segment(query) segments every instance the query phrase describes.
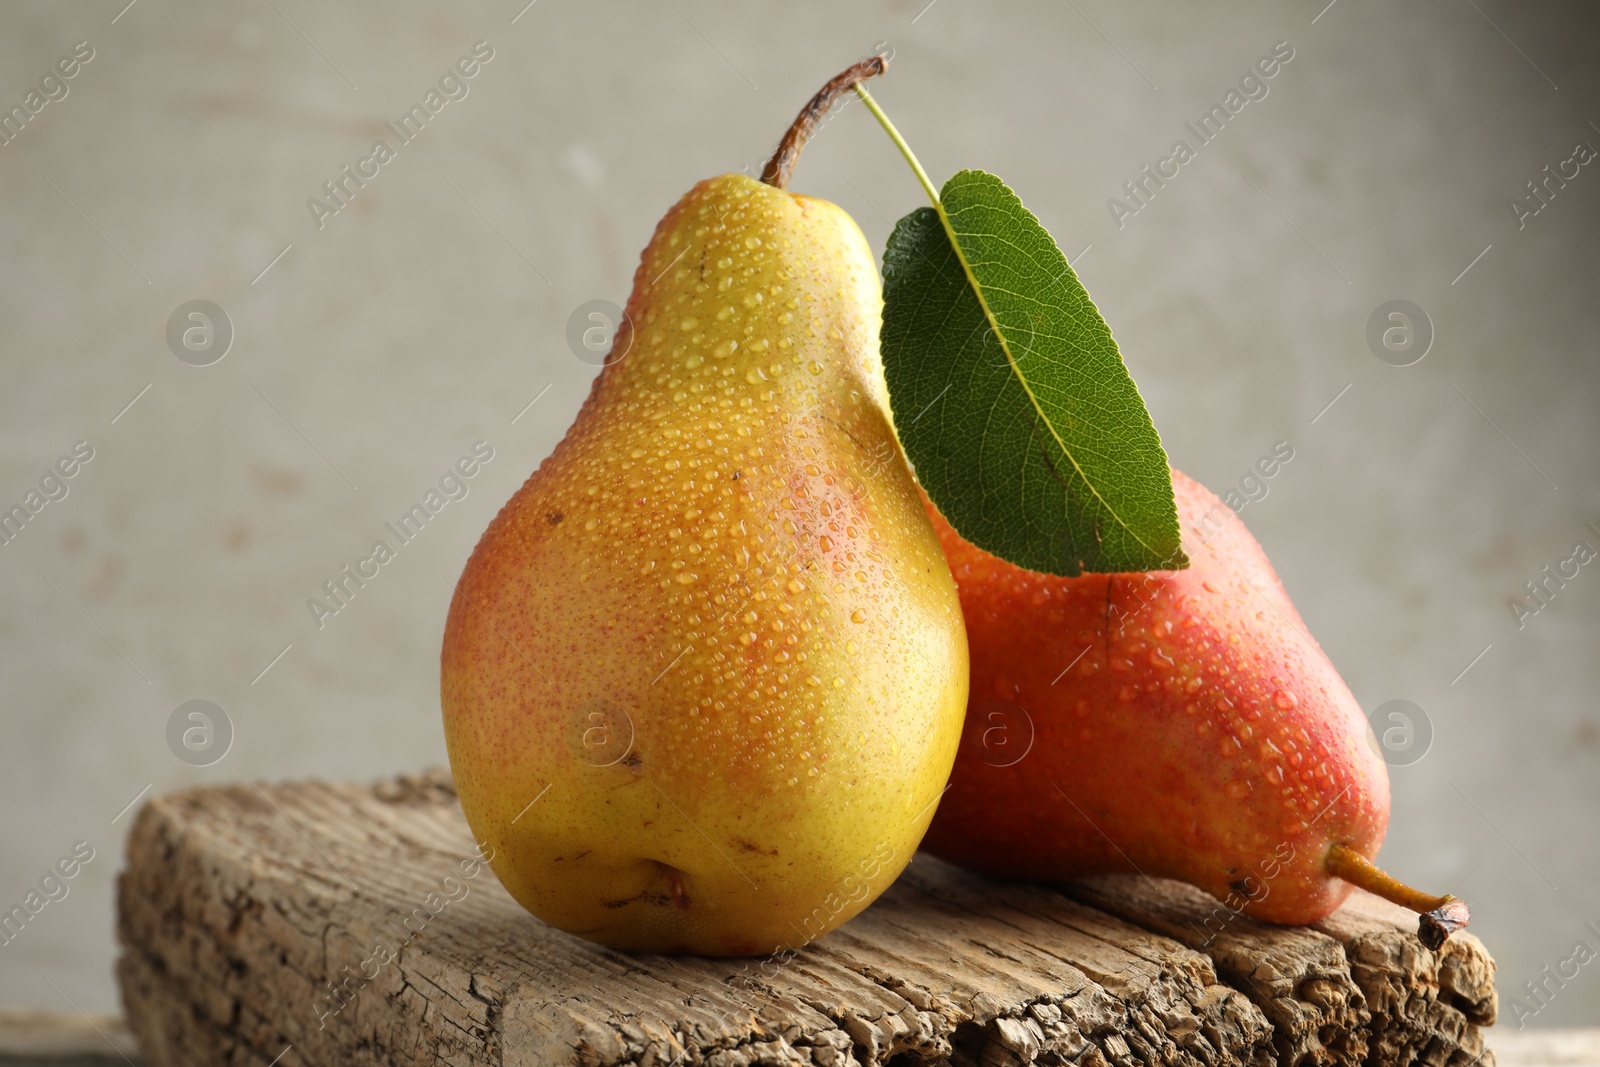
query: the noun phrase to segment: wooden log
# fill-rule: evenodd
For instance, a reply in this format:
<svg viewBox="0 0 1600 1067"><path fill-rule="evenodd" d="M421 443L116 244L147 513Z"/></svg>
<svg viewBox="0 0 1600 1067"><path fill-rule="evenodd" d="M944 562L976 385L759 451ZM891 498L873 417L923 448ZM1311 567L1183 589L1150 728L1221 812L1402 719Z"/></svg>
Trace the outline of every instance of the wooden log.
<svg viewBox="0 0 1600 1067"><path fill-rule="evenodd" d="M1268 1064L1493 1065L1479 1029L1494 1020L1493 961L1470 934L1432 954L1414 940L1415 919L1369 900L1350 906L1314 929L1268 927L1235 917L1218 933L1200 932L1217 902L1177 883L1107 878L1057 889L982 879L921 854L880 901L842 928L796 951L757 960L720 960L618 953L554 930L520 910L481 863L445 771L370 786L316 783L200 789L150 800L135 821L119 886L119 977L128 1021L152 1067L228 1064L496 1064L819 1064L1079 1064L1089 1067Z"/></svg>

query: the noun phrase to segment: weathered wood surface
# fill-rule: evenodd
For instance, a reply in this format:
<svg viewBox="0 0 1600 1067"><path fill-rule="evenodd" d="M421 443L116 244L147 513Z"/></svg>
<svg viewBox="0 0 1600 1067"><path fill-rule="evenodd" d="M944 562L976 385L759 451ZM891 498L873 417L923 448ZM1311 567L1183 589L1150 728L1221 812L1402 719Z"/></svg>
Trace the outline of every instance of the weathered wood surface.
<svg viewBox="0 0 1600 1067"><path fill-rule="evenodd" d="M125 1062L133 1067L147 1067L122 1019L105 1017L88 1021L78 1016L0 1010L0 1067L121 1067ZM1522 1030L1498 1028L1490 1032L1490 1042L1498 1058L1498 1067L1600 1067L1600 1028Z"/></svg>
<svg viewBox="0 0 1600 1067"><path fill-rule="evenodd" d="M1337 913L1312 927L1283 928L1232 915L1203 891L1178 883L1119 876L1087 880L1063 888L1069 896L1137 923L1207 954L1224 982L1248 992L1274 1028L1274 1044L1280 1063L1352 1066L1364 1064L1464 1064L1489 1061L1480 1029L1495 1022L1494 963L1475 937L1457 934L1436 953L1425 949L1416 936L1417 916L1368 894L1358 894Z"/></svg>
<svg viewBox="0 0 1600 1067"><path fill-rule="evenodd" d="M1470 934L1431 954L1414 939L1415 918L1367 897L1311 930L1266 927L1240 917L1217 923L1215 900L1175 883L1106 878L1058 890L979 879L920 854L889 893L854 921L787 958L720 960L629 955L602 948L546 927L517 907L486 868L468 879L459 864L475 851L446 773L438 772L373 786L312 783L198 790L152 799L135 820L119 891L120 980L128 1019L153 1067L268 1064L287 1049L283 1064L821 1064L1081 1064L1087 1067L1370 1064L1493 1065L1479 1028L1494 1021L1493 962Z"/></svg>

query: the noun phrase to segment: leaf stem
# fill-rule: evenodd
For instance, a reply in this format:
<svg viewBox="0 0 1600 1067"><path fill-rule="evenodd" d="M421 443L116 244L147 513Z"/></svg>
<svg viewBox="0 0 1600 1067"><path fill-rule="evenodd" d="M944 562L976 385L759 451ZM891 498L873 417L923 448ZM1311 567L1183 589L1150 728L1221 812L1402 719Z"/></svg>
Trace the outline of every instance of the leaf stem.
<svg viewBox="0 0 1600 1067"><path fill-rule="evenodd" d="M855 90L908 162L926 193L946 234L955 255L987 321L994 336L1023 389L1027 392L1031 403L1048 425L1049 421L1040 407L1011 350L1009 339L989 304L982 287L971 265L938 192L912 150L892 122L862 85L856 83Z"/></svg>
<svg viewBox="0 0 1600 1067"><path fill-rule="evenodd" d="M989 305L983 289L967 257L938 192L912 150L892 122L862 85L856 83L855 90L908 162L926 193L946 234L952 249L975 296L994 336L1034 407L1038 409L1038 404L1011 351L1009 341L996 316ZM1039 409L1039 415L1044 418L1044 412Z"/></svg>
<svg viewBox="0 0 1600 1067"><path fill-rule="evenodd" d="M853 88L900 151L925 191L993 336L1040 424L1046 429L1087 489L1119 525L1129 530L1139 544L1159 557L1159 553L1130 527L1105 498L1063 439L1029 379L1023 372L1007 331L992 307L969 259L939 193L904 138L863 85L856 83ZM1179 546L1174 554L1168 554L1163 563L1175 562L1180 569L1189 563ZM1071 265L1056 248L1066 266L1055 281L1071 273ZM1071 576L1080 572L1075 569L1065 572ZM1055 244L1046 232L1045 238Z"/></svg>
<svg viewBox="0 0 1600 1067"><path fill-rule="evenodd" d="M1031 406L1082 477L1088 481L1054 428L1012 351L1008 335L991 307L938 192L913 152L892 122L862 85L856 83L855 90L908 162L926 193L946 235L951 247L994 337Z"/></svg>
<svg viewBox="0 0 1600 1067"><path fill-rule="evenodd" d="M935 209L944 217L944 210L939 198L939 194L914 153L892 122L875 101L863 84L857 83L854 87L855 91L875 117L911 167Z"/></svg>

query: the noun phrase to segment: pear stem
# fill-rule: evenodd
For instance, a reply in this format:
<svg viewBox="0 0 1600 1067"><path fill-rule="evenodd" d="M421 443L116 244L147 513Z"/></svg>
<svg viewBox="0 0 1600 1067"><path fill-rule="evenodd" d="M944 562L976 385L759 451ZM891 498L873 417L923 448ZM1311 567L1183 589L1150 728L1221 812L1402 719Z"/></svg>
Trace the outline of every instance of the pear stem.
<svg viewBox="0 0 1600 1067"><path fill-rule="evenodd" d="M1452 933L1467 926L1470 916L1466 903L1451 895L1433 896L1396 880L1346 844L1336 843L1329 850L1324 867L1328 874L1399 905L1420 913L1418 936L1425 946L1437 950Z"/></svg>
<svg viewBox="0 0 1600 1067"><path fill-rule="evenodd" d="M820 125L822 120L842 96L853 88L860 92L860 83L885 72L889 63L886 56L879 54L855 64L826 83L802 109L780 142L773 156L764 166L760 180L778 189L786 189L803 148Z"/></svg>

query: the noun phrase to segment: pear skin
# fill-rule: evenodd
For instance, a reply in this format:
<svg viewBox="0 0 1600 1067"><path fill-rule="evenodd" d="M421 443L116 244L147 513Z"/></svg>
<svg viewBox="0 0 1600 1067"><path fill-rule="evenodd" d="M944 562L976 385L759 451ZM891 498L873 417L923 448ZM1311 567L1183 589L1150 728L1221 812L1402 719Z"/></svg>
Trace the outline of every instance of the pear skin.
<svg viewBox="0 0 1600 1067"><path fill-rule="evenodd" d="M612 355L566 436L495 518L466 565L449 611L442 656L442 704L450 761L465 814L503 885L531 913L560 928L615 948L720 955L754 955L803 944L849 920L891 883L916 850L953 764L967 697L968 653L956 588L893 431L878 350L881 297L875 262L860 230L840 207L728 174L699 184L665 215L644 253Z"/></svg>
<svg viewBox="0 0 1600 1067"><path fill-rule="evenodd" d="M1299 617L1258 543L1234 513L1206 489L1174 470L1174 490L1190 568L1177 571L1056 578L1015 567L966 542L929 506L959 588L973 658L969 713L955 771L923 847L966 868L998 875L1054 881L1107 872L1137 872L1189 881L1252 917L1280 923L1310 923L1334 911L1352 887L1328 871L1331 848L1340 843L1366 860L1375 856L1386 832L1390 798L1387 774L1362 711Z"/></svg>

